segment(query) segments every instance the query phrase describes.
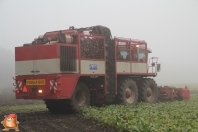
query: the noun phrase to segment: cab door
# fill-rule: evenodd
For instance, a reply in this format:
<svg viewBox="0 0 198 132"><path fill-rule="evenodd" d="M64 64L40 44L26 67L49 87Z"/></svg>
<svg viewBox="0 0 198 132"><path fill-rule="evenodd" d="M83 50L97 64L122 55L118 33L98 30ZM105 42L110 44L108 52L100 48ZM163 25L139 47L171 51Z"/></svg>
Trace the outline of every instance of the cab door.
<svg viewBox="0 0 198 132"><path fill-rule="evenodd" d="M140 44L136 43L138 44L132 44L131 47L131 52L132 64L131 62L132 68L131 66L132 70L132 73L147 73L147 52L146 48L147 50L147 45L145 44Z"/></svg>
<svg viewBox="0 0 198 132"><path fill-rule="evenodd" d="M116 43L115 47L116 46L116 70L117 74L130 74L131 72L130 56L130 50L129 50L130 48L129 47L130 45L128 41L118 40L117 39L115 43Z"/></svg>

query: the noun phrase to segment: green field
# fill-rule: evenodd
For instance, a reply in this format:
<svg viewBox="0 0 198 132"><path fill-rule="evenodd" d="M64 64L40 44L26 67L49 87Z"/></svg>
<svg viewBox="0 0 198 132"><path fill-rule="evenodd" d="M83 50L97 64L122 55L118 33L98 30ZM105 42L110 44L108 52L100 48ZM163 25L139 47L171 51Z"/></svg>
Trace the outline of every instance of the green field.
<svg viewBox="0 0 198 132"><path fill-rule="evenodd" d="M111 127L120 131L130 132L188 132L198 132L198 106L197 104L198 100L198 96L194 95L189 101L178 101L162 103L153 104L139 103L135 106L114 105L106 106L100 108L96 107L85 107L81 109L80 115L88 119L99 122L102 126ZM41 103L36 104L17 105L5 106L1 106L0 110L0 114L21 113L29 113L42 111L47 111L45 104Z"/></svg>
<svg viewBox="0 0 198 132"><path fill-rule="evenodd" d="M190 101L180 101L161 103L150 105L152 104L139 103L138 105L134 106L128 106L116 105L108 106L100 108L92 107L84 107L81 112L81 113L85 118L99 121L101 124L106 126L115 128L120 131L143 132L194 132L198 132L198 96L192 96Z"/></svg>
<svg viewBox="0 0 198 132"><path fill-rule="evenodd" d="M1 113L5 114L16 113L14 114L19 113L29 113L34 112L47 111L46 107L44 103L36 103L34 104L25 104L23 105L19 104L21 105L14 104L16 105L12 105L0 106L1 107L0 110L0 114L3 114Z"/></svg>

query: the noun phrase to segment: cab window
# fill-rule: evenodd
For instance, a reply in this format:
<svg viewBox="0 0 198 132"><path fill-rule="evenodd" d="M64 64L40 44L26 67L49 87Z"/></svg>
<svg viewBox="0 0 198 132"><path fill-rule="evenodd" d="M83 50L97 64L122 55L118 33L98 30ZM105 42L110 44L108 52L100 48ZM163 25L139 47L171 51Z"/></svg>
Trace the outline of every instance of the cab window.
<svg viewBox="0 0 198 132"><path fill-rule="evenodd" d="M146 52L145 45L133 45L132 48L132 52L131 50L132 54L132 61L141 62L146 62Z"/></svg>
<svg viewBox="0 0 198 132"><path fill-rule="evenodd" d="M128 44L124 42L119 42L117 46L117 60L124 60L129 61L130 59L129 55L130 56L129 50L130 51L128 47L129 47L129 44Z"/></svg>

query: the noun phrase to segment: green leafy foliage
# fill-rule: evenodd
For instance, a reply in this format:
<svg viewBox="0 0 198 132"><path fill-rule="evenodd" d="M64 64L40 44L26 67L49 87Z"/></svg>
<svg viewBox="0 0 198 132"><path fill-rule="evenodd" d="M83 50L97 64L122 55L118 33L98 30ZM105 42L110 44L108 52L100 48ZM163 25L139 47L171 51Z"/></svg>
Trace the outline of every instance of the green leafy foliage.
<svg viewBox="0 0 198 132"><path fill-rule="evenodd" d="M16 104L12 105L0 106L0 114L4 114L17 113L29 113L34 112L47 111L45 104L39 103L37 104L30 104L18 105Z"/></svg>
<svg viewBox="0 0 198 132"><path fill-rule="evenodd" d="M198 132L198 96L192 96L190 101L179 101L160 103L155 104L139 103L138 104L134 106L126 105L115 105L105 106L100 108L94 107L83 107L81 110L81 114L85 117L89 119L97 120L98 121L103 125L107 126L112 127L120 131L133 132Z"/></svg>

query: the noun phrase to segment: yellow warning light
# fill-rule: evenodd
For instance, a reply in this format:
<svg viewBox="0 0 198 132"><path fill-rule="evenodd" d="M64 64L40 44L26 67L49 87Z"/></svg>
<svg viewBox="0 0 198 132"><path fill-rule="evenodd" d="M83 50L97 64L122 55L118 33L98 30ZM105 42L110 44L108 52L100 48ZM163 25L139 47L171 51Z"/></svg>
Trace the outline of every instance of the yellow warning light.
<svg viewBox="0 0 198 132"><path fill-rule="evenodd" d="M38 93L42 93L42 90L38 90Z"/></svg>

